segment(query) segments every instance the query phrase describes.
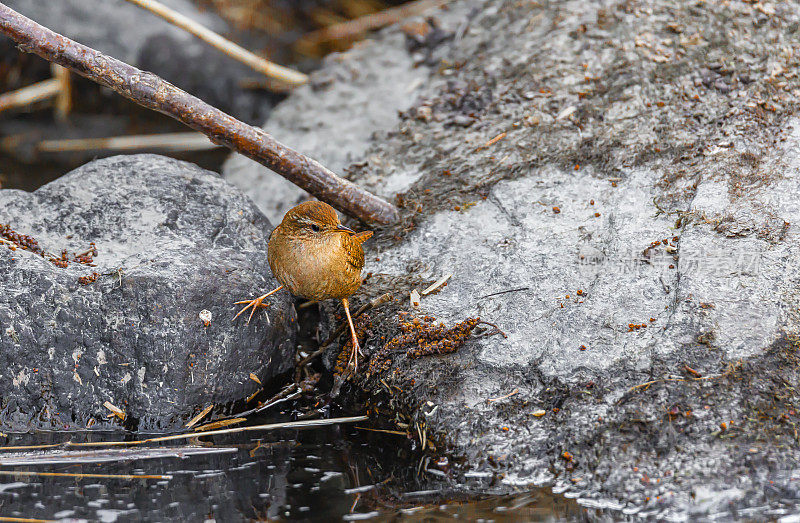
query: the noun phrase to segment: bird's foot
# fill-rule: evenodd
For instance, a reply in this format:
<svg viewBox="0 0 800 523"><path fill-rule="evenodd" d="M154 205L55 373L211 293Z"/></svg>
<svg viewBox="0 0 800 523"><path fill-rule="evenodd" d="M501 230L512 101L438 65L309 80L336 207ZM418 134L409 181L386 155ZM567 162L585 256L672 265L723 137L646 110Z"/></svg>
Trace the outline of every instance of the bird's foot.
<svg viewBox="0 0 800 523"><path fill-rule="evenodd" d="M351 369L351 375L357 374L358 366L359 356L364 356L364 353L360 350L360 345L356 337L351 337L351 344L353 345L353 349L350 354L348 361L348 369Z"/></svg>
<svg viewBox="0 0 800 523"><path fill-rule="evenodd" d="M252 307L252 310L248 318L247 323L248 325L258 307L267 307L270 305L262 303L265 299L283 288L283 284L275 289L257 298L250 300L244 300L235 302L236 305L243 304L248 304L234 316L233 321L248 309Z"/></svg>
<svg viewBox="0 0 800 523"><path fill-rule="evenodd" d="M352 375L357 374L358 360L358 356L360 352L360 348L356 332L349 309L349 300L343 297L342 302L346 315L351 334L351 338L352 350L348 364L348 368L352 369Z"/></svg>
<svg viewBox="0 0 800 523"><path fill-rule="evenodd" d="M351 352L348 362L348 368L352 368L352 373L354 376L357 372L358 366L358 356L360 352L360 348L356 338L353 338L353 349Z"/></svg>
<svg viewBox="0 0 800 523"><path fill-rule="evenodd" d="M248 325L250 321L256 310L260 307L267 307L270 305L262 303L270 294L266 294L251 300L244 300L235 302L235 305L248 304L238 312L234 317L232 321L236 319L248 309L252 307L252 310L246 322Z"/></svg>

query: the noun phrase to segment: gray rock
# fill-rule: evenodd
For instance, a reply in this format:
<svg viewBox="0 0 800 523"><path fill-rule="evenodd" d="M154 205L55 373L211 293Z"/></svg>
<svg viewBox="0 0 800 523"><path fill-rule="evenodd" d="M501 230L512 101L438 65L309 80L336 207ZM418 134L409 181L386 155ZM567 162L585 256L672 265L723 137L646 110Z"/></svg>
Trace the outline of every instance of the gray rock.
<svg viewBox="0 0 800 523"><path fill-rule="evenodd" d="M190 164L154 155L117 156L90 163L31 193L14 190L0 190L0 221L18 233L35 237L41 250L60 256L65 249L70 259L96 245L93 267L73 261L62 268L40 254L0 244L0 428L5 431L120 426L106 420L106 400L127 413L126 427L147 430L176 429L199 409L211 404L221 405L245 398L261 387L248 376L253 373L264 383L291 367L296 317L289 296L277 294L267 311L269 322L262 315L247 327L242 320L230 321L236 311L233 301L253 297L275 286L266 259L266 242L271 225L247 198L216 175ZM96 273L95 282L79 280ZM211 322L205 327L201 313Z"/></svg>
<svg viewBox="0 0 800 523"><path fill-rule="evenodd" d="M455 354L415 359L395 354L391 370L360 382L376 405L387 405L433 448L460 456L471 473L453 473L453 480L485 492L500 492L547 484L585 504L649 516L682 518L723 514L770 517L799 510L800 491L793 480L800 451L796 432L800 311L800 133L794 113L800 99L796 52L775 43L794 41L800 17L797 3L766 5L693 3L659 0L642 4L579 1L530 3L492 0L459 1L440 24L456 33L440 50L440 67L430 70L416 101L394 128L353 146L341 143L339 159L353 153L350 178L401 205L402 223L379 231L367 248L367 281L361 298L392 290L402 303L374 313L365 351L372 353L397 334L397 309L412 310L407 294L451 273L449 285L422 299L417 315L430 314L449 324L475 316L497 324L509 335L475 337ZM292 144L301 151L340 137L342 115L318 111L315 117L327 121ZM397 52L388 33L365 48L375 57ZM260 208L271 210L281 203L262 187L250 190ZM359 68L366 58L349 62L346 56L335 67ZM365 123L355 111L348 117ZM281 135L278 122L269 131Z"/></svg>

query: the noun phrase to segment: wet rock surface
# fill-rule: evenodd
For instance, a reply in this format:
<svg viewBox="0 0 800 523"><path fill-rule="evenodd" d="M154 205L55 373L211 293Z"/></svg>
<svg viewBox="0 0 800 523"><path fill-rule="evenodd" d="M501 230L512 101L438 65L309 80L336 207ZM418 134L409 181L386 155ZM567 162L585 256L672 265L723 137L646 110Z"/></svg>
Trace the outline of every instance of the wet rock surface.
<svg viewBox="0 0 800 523"><path fill-rule="evenodd" d="M291 144L303 152L328 139L341 145L337 158L352 158L347 177L398 203L403 216L401 224L379 231L368 248L362 300L390 290L401 301L372 313L365 350L373 354L399 335L398 310L434 317L450 325L475 315L499 325L508 336L475 336L454 354L420 358L396 350L389 369L361 380L376 407L389 407L432 452L460 456L469 472L452 478L493 493L547 483L588 505L618 508L628 514L681 517L718 514L765 517L797 511L798 376L800 168L800 132L795 116L800 94L797 4L649 2L514 2L474 0L435 14L439 30L451 34L426 50L435 62L412 104L395 125L354 146L337 141L347 127L370 124L364 114L353 110L345 127L336 111L314 114L327 122ZM364 54L324 67L366 68L385 52L397 53L394 27L366 47ZM412 308L407 295L450 273L449 282ZM260 208L271 211L279 204L266 189L250 190ZM266 127L277 135L293 129L271 119Z"/></svg>
<svg viewBox="0 0 800 523"><path fill-rule="evenodd" d="M255 122L265 118L277 96L264 91L242 88L243 80L258 77L258 73L146 10L124 0L67 0L53 3L34 0L9 0L6 5L49 29L139 68L152 72L207 102L242 119ZM191 0L165 0L163 4L223 35L230 33L231 29L225 21L210 11L201 11ZM0 43L0 56L9 55L13 64L18 54L11 41L4 38Z"/></svg>
<svg viewBox="0 0 800 523"><path fill-rule="evenodd" d="M187 163L153 155L117 156L92 162L31 193L13 190L0 190L0 239L0 430L119 428L157 430L178 428L207 404L222 405L245 398L262 387L249 377L251 372L264 383L292 366L296 317L288 295L275 295L268 310L269 322L260 311L258 323L230 322L237 309L232 302L256 296L275 286L266 259L266 241L272 226L247 197L214 174ZM125 412L125 421L105 419L110 413L106 401Z"/></svg>

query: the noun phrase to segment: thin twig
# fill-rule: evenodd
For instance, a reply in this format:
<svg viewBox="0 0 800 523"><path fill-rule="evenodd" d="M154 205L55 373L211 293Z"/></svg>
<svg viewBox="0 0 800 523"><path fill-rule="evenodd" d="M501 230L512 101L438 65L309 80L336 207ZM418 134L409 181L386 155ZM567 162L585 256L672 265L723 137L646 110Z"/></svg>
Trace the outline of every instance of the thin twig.
<svg viewBox="0 0 800 523"><path fill-rule="evenodd" d="M24 51L34 53L49 61L56 63L111 89L144 107L166 114L207 135L215 143L221 144L262 164L313 195L345 213L368 223L389 224L399 220L398 211L394 206L345 179L341 178L319 163L281 144L263 130L246 124L170 84L154 74L145 72L53 32L0 3L0 33L7 35Z"/></svg>
<svg viewBox="0 0 800 523"><path fill-rule="evenodd" d="M435 291L440 287L446 283L452 275L452 273L449 273L435 282L427 288L420 292L421 296L425 296Z"/></svg>
<svg viewBox="0 0 800 523"><path fill-rule="evenodd" d="M360 430L372 431L373 432L378 432L392 434L404 436L408 436L407 432L398 431L383 429L377 429L357 426L353 427Z"/></svg>
<svg viewBox="0 0 800 523"><path fill-rule="evenodd" d="M476 150L478 150L489 147L494 144L503 139L507 134L506 132L502 132L482 145L476 148Z"/></svg>
<svg viewBox="0 0 800 523"><path fill-rule="evenodd" d="M308 81L308 76L292 69L273 63L258 56L214 32L202 25L176 11L154 0L127 0L153 13L174 25L190 33L240 62L265 75L291 85L302 85Z"/></svg>
<svg viewBox="0 0 800 523"><path fill-rule="evenodd" d="M511 289L488 294L477 299L480 300L487 298L504 294L518 292L527 290L531 289L528 287L521 287L519 288Z"/></svg>
<svg viewBox="0 0 800 523"><path fill-rule="evenodd" d="M103 405L113 413L109 416L115 416L124 421L126 417L125 412L118 407L106 400Z"/></svg>
<svg viewBox="0 0 800 523"><path fill-rule="evenodd" d="M300 396L301 391L297 390L297 387L295 383L291 383L271 398L265 403L259 406L237 414L212 420L210 423L220 422L231 419L246 417L253 414L259 413L279 403L293 399Z"/></svg>
<svg viewBox="0 0 800 523"><path fill-rule="evenodd" d="M478 325L487 325L493 327L495 330L484 334L487 336L491 336L495 334L501 334L504 338L508 338L507 334L499 328L496 324L481 320L478 323Z"/></svg>
<svg viewBox="0 0 800 523"><path fill-rule="evenodd" d="M69 442L65 443L48 444L34 445L8 446L0 447L0 450L12 450L16 451L21 450L44 450L54 448L60 448L65 446L65 444L69 444Z"/></svg>
<svg viewBox="0 0 800 523"><path fill-rule="evenodd" d="M148 475L142 474L138 475L122 474L102 474L80 473L64 473L46 472L24 471L16 471L0 470L0 475L13 476L33 476L56 477L92 478L113 479L127 479L131 480L140 479L149 479L168 480L173 479L173 475Z"/></svg>
<svg viewBox="0 0 800 523"><path fill-rule="evenodd" d="M55 98L54 104L57 117L64 120L71 108L71 85L69 71L59 65L53 64L51 68L53 74L52 78L0 95L0 113L10 109L25 107L50 98Z"/></svg>
<svg viewBox="0 0 800 523"><path fill-rule="evenodd" d="M741 361L737 361L737 362L729 364L727 369L723 373L715 375L698 377L696 378L665 378L652 380L632 387L628 390L628 393L644 388L646 388L654 384L664 382L690 382L716 379L724 377L729 375L741 367Z"/></svg>
<svg viewBox="0 0 800 523"><path fill-rule="evenodd" d="M185 428L192 428L198 423L214 408L214 404L210 404L188 422L185 426Z"/></svg>
<svg viewBox="0 0 800 523"><path fill-rule="evenodd" d="M67 69L56 64L51 64L51 70L54 78L58 80L60 84L60 89L57 95L54 103L54 107L56 118L64 122L72 108L72 88L71 73Z"/></svg>
<svg viewBox="0 0 800 523"><path fill-rule="evenodd" d="M182 133L167 133L147 135L131 135L110 137L48 140L43 140L35 146L37 151L47 153L80 152L109 151L113 152L117 151L156 150L166 152L180 152L210 150L221 146L211 142L207 136L201 133L193 132L184 132Z"/></svg>
<svg viewBox="0 0 800 523"><path fill-rule="evenodd" d="M245 412L244 414L248 415L262 412L280 403L293 400L299 397L303 392L297 389L296 391L286 396L281 397L270 401L258 407Z"/></svg>
<svg viewBox="0 0 800 523"><path fill-rule="evenodd" d="M58 520L49 520L32 518L12 517L4 516L0 516L0 521L6 522L27 523L50 523Z"/></svg>
<svg viewBox="0 0 800 523"><path fill-rule="evenodd" d="M519 393L519 389L517 388L516 387L513 391L503 396L495 398L490 398L486 400L488 403L500 401L501 400L506 399Z"/></svg>
<svg viewBox="0 0 800 523"><path fill-rule="evenodd" d="M329 403L328 401L324 406L319 408L311 409L298 416L298 419L305 420L311 419L315 419L321 417L324 409Z"/></svg>
<svg viewBox="0 0 800 523"><path fill-rule="evenodd" d="M317 300L310 300L300 304L296 307L298 311L299 310L302 310L310 307L319 303Z"/></svg>
<svg viewBox="0 0 800 523"><path fill-rule="evenodd" d="M397 22L405 18L418 15L426 11L446 4L449 0L418 0L404 5L383 10L379 12L363 16L356 19L326 27L307 34L299 39L296 46L307 49L324 42L356 38L360 37L370 30L374 30Z"/></svg>
<svg viewBox="0 0 800 523"><path fill-rule="evenodd" d="M693 378L689 379L685 378L665 378L652 380L647 382L636 385L630 388L627 392L632 392L639 389L646 388L652 385L657 383L668 382L680 382L693 381L703 379L711 379L721 377L719 376L708 376L710 377L698 378Z"/></svg>
<svg viewBox="0 0 800 523"><path fill-rule="evenodd" d="M234 418L229 418L213 421L195 428L193 430L196 432L201 432L224 427L241 423L247 421L247 418L243 417L238 417Z"/></svg>
<svg viewBox="0 0 800 523"><path fill-rule="evenodd" d="M134 446L169 441L216 435L229 434L253 431L265 431L285 429L297 429L332 425L340 423L353 423L369 419L367 415L350 417L298 421L259 425L209 431L199 433L195 432L186 433L150 438L141 440L123 441L90 442L78 443L66 442L62 444L35 446L6 446L0 447L0 451L36 449L59 447L101 447Z"/></svg>
<svg viewBox="0 0 800 523"><path fill-rule="evenodd" d="M345 321L334 330L334 331L320 346L318 350L306 357L298 363L297 367L301 367L307 364L320 355L344 332L348 325ZM386 293L365 304L357 310L353 316L354 319L358 317L366 311L381 305L391 300L392 298L392 293Z"/></svg>
<svg viewBox="0 0 800 523"><path fill-rule="evenodd" d="M25 107L40 101L48 99L57 96L61 89L61 82L55 78L52 78L24 87L15 91L5 93L0 96L0 112L15 108Z"/></svg>

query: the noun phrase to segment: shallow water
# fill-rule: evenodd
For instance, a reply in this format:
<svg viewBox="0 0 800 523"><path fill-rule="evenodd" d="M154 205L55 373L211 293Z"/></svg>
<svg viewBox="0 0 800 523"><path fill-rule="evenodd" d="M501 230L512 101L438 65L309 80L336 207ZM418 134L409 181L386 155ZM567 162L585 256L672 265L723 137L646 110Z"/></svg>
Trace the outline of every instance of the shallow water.
<svg viewBox="0 0 800 523"><path fill-rule="evenodd" d="M436 521L446 519L509 521L583 520L588 514L574 502L542 491L502 497L472 498L417 467L418 461L405 437L372 433L350 425L266 433L246 432L144 447L108 449L62 448L0 452L0 471L109 475L116 474L166 476L162 478L62 477L0 474L0 518L83 519L92 521L175 520L203 521L282 520L326 521L371 519L380 520ZM10 435L5 446L121 439L119 434L49 433L32 435Z"/></svg>

